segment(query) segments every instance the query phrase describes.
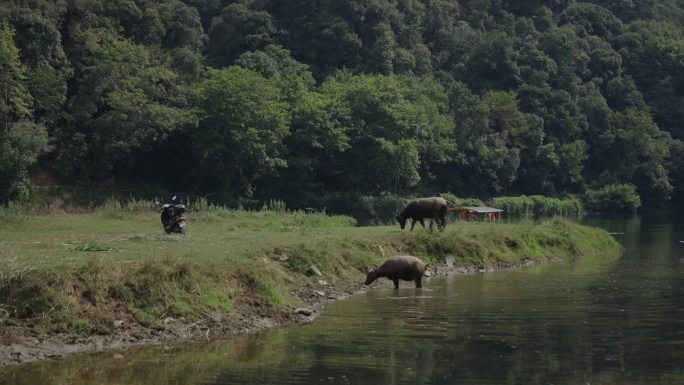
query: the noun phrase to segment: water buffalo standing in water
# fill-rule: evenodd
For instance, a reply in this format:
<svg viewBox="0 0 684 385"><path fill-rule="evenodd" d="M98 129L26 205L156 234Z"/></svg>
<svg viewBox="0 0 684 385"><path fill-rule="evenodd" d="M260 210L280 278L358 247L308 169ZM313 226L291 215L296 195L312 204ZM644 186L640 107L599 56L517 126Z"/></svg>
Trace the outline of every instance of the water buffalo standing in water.
<svg viewBox="0 0 684 385"><path fill-rule="evenodd" d="M406 255L393 257L387 260L379 267L369 272L364 284L369 285L378 278L385 277L393 281L395 289L399 289L399 279L410 281L415 281L416 288L422 288L421 280L425 272L425 264L420 258Z"/></svg>
<svg viewBox="0 0 684 385"><path fill-rule="evenodd" d="M405 228L406 220L410 218L412 221L410 230L412 231L417 220L425 229L424 219L433 219L430 223L430 230L432 230L433 222L437 222L438 230L443 231L446 225L446 217L448 209L448 201L440 197L432 197L428 198L421 198L415 199L408 203L404 210L396 216L396 219L399 223L402 230Z"/></svg>

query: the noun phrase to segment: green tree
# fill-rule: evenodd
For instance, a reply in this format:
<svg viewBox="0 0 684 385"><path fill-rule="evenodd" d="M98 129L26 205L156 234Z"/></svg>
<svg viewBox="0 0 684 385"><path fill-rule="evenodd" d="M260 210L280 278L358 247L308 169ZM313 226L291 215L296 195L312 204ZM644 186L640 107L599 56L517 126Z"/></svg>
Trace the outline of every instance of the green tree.
<svg viewBox="0 0 684 385"><path fill-rule="evenodd" d="M292 58L289 51L277 45L270 45L259 51L251 51L244 53L237 59L235 64L242 67L256 71L266 77L298 78L309 88L314 87L315 81L307 65L301 63Z"/></svg>
<svg viewBox="0 0 684 385"><path fill-rule="evenodd" d="M284 141L285 145L284 156L287 162L287 168L280 171L278 175L264 184L272 188L270 196L285 195L303 196L307 194L315 194L324 191L338 189L343 170L335 168L339 158L350 148L349 141L349 123L351 119L349 108L335 95L317 92L302 92L297 99L289 98L291 115L290 133Z"/></svg>
<svg viewBox="0 0 684 385"><path fill-rule="evenodd" d="M614 143L609 152L618 155L606 160L606 167L610 167L612 171L608 180L624 183L626 182L636 184L639 194L645 202L651 204L665 201L669 198L672 188L665 167L667 159L669 155L668 150L667 136L658 128L648 113L631 110L626 110L625 112L616 114L616 135ZM630 162L625 162L624 159L630 159Z"/></svg>
<svg viewBox="0 0 684 385"><path fill-rule="evenodd" d="M71 116L57 144L58 148L59 169L64 175L84 178L101 179L126 173L139 155L149 150L154 143L165 138L169 133L195 123L196 119L189 108L188 92L184 88L178 73L168 65L151 49L119 36L108 29L87 29L71 37L79 40L82 54L76 62L77 81L74 85L73 94L68 103L68 111ZM84 157L90 161L83 162Z"/></svg>
<svg viewBox="0 0 684 385"><path fill-rule="evenodd" d="M25 4L14 4L10 11L9 21L16 31L15 38L16 45L20 52L20 59L26 67L26 83L27 89L32 96L33 120L41 122L54 132L58 121L62 116L67 90L67 81L72 76L73 72L62 45L62 36L54 21L41 14L40 10L32 9ZM62 10L55 10L60 16Z"/></svg>
<svg viewBox="0 0 684 385"><path fill-rule="evenodd" d="M620 37L619 42L624 60L625 72L633 78L639 90L644 96L645 101L653 111L655 121L664 129L672 133L675 138L684 138L684 130L680 124L684 115L684 96L681 90L684 84L684 30L670 23L658 23L650 21L632 23Z"/></svg>
<svg viewBox="0 0 684 385"><path fill-rule="evenodd" d="M219 67L232 65L237 58L244 52L260 50L273 43L279 32L278 28L274 25L271 15L267 12L262 10L253 10L241 2L231 4L224 8L220 16L213 18L208 32L210 39L207 49L208 58L211 63Z"/></svg>
<svg viewBox="0 0 684 385"><path fill-rule="evenodd" d="M445 163L435 165L434 172L441 188L465 194L482 195L506 191L516 179L520 162L519 135L526 131L526 119L517 108L518 102L514 92L492 91L480 99L464 84L456 81L444 79L449 85L447 89L451 112L455 125L451 138L457 143L457 151Z"/></svg>
<svg viewBox="0 0 684 385"><path fill-rule="evenodd" d="M550 78L557 73L557 63L533 44L525 44L520 48L518 62L520 66L521 79L523 84L539 87L548 87Z"/></svg>
<svg viewBox="0 0 684 385"><path fill-rule="evenodd" d="M589 72L586 74L597 81L606 81L622 75L622 57L613 49L609 43L595 36L592 36L587 39L589 46L588 53L590 57L588 68Z"/></svg>
<svg viewBox="0 0 684 385"><path fill-rule="evenodd" d="M586 94L579 99L578 105L587 118L589 128L583 136L588 146L588 157L587 162L583 171L587 180L592 181L598 180L605 171L607 162L615 158L615 154L611 150L616 138L615 113L610 107L607 101L596 87L587 87Z"/></svg>
<svg viewBox="0 0 684 385"><path fill-rule="evenodd" d="M566 91L572 95L578 92L582 78L587 78L588 69L588 65L590 58L586 51L588 47L585 41L579 37L573 29L566 26L559 28L551 28L539 37L538 48L542 51L556 64L554 73L550 73L549 84L554 90L561 91Z"/></svg>
<svg viewBox="0 0 684 385"><path fill-rule="evenodd" d="M609 80L605 85L602 92L609 104L611 108L620 111L629 108L640 110L646 109L646 104L642 94L639 90L631 77L627 76L620 76Z"/></svg>
<svg viewBox="0 0 684 385"><path fill-rule="evenodd" d="M634 185L630 184L611 184L595 190L591 189L587 190L585 197L585 203L587 208L594 211L607 212L621 212L619 211L635 212L640 208L642 203Z"/></svg>
<svg viewBox="0 0 684 385"><path fill-rule="evenodd" d="M0 2L0 20L15 33L4 46L4 98L2 103L3 199L26 190L26 168L38 159L37 169L53 168L71 181L84 180L208 193L222 188L228 195L255 198L312 195L391 192L451 191L459 195L490 195L500 193L558 194L615 184L633 184L647 206L680 192L679 141L684 135L684 31L679 20L684 8L678 1L630 0L536 0L525 2L506 0L348 0L167 0L7 0ZM240 76L256 83L257 95L249 95L254 86ZM624 163L615 153L637 161ZM46 128L51 146L45 145ZM221 83L232 91L219 90Z"/></svg>
<svg viewBox="0 0 684 385"><path fill-rule="evenodd" d="M446 94L432 81L428 79L421 81L414 79L396 76L351 75L347 72L340 72L321 86L321 93L338 99L349 111L348 131L350 148L338 159L333 169L339 170L341 182L338 188L366 193L400 190L415 185L418 181L415 176L427 177L431 165L447 160L455 147L448 137L452 129L451 122L447 116L448 110ZM419 153L418 162L414 154Z"/></svg>
<svg viewBox="0 0 684 385"><path fill-rule="evenodd" d="M28 178L26 172L28 167L36 161L38 156L46 150L47 140L47 133L45 128L31 120L31 107L32 99L26 88L25 81L26 68L22 65L19 59L19 51L13 42L14 31L10 29L6 22L0 22L0 201L18 197L26 198L29 191Z"/></svg>
<svg viewBox="0 0 684 385"><path fill-rule="evenodd" d="M472 89L479 92L493 89L510 90L518 87L520 80L520 69L517 63L517 53L513 46L514 42L512 38L503 33L492 33L487 35L483 42L478 46L474 48L466 64L466 70L469 75L468 83Z"/></svg>
<svg viewBox="0 0 684 385"><path fill-rule="evenodd" d="M673 189L673 195L677 198L674 199L675 203L681 202L681 198L684 197L684 142L677 140L671 140L669 144L669 150L670 156L666 165L668 174L672 181Z"/></svg>
<svg viewBox="0 0 684 385"><path fill-rule="evenodd" d="M280 91L271 81L254 71L238 67L230 67L226 69L211 71L207 80L200 85L198 106L201 110L201 118L198 128L191 133L195 150L201 155L203 167L215 178L212 185L229 189L235 196L249 198L253 197L256 182L263 177L276 172L280 168L286 167L287 163L283 157L283 140L287 137L289 117L287 106L281 99Z"/></svg>
<svg viewBox="0 0 684 385"><path fill-rule="evenodd" d="M302 196L319 192L323 186L334 186L335 172L331 167L331 162L349 147L347 134L349 118L349 109L333 96L313 91L315 81L308 66L293 59L288 50L276 45L270 45L263 50L246 52L237 59L236 64L259 73L270 80L280 91L281 99L286 105L291 118L288 136L284 139L282 157L287 163L287 168L281 168L277 175L265 176L260 184L259 190L263 196Z"/></svg>
<svg viewBox="0 0 684 385"><path fill-rule="evenodd" d="M597 4L610 10L624 21L632 21L638 19L651 19L656 13L658 3L668 3L666 2L659 2L655 0L592 0L592 2ZM666 9L664 13L668 13Z"/></svg>
<svg viewBox="0 0 684 385"><path fill-rule="evenodd" d="M519 110L519 101L514 91L491 91L484 96L483 101L487 107L489 115L490 125L495 131L500 133L512 143L516 142L516 137L525 129L524 124L525 122L521 112Z"/></svg>
<svg viewBox="0 0 684 385"><path fill-rule="evenodd" d="M609 10L600 6L586 2L572 2L560 15L560 24L568 23L573 25L583 34L596 35L600 37L609 39L618 34L622 26L622 22Z"/></svg>

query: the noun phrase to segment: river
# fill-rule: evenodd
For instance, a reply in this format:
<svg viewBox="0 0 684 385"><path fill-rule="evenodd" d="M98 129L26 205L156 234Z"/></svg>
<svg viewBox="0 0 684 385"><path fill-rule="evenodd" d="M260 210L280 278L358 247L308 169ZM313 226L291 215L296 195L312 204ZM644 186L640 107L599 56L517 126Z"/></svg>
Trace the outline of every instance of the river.
<svg viewBox="0 0 684 385"><path fill-rule="evenodd" d="M608 229L624 245L625 253L619 258L601 256L582 258L511 271L427 279L421 291L402 281L402 289L394 291L390 280L364 294L328 304L320 317L310 325L283 329L206 344L182 344L76 356L64 360L41 362L0 369L0 384L16 385L65 384L366 384L480 384L665 385L684 384L684 243L684 223L656 217L613 220L596 218L584 222Z"/></svg>

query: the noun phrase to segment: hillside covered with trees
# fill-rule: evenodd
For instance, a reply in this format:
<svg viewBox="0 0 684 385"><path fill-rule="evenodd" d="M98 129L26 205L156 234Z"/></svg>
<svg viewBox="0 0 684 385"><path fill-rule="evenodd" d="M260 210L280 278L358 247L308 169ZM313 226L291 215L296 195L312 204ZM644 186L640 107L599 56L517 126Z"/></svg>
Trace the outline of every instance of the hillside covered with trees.
<svg viewBox="0 0 684 385"><path fill-rule="evenodd" d="M123 186L148 191L184 192L224 199L280 199L305 205L326 194L380 195L448 191L460 196L487 197L506 194L579 194L613 185L632 184L647 206L659 206L684 195L684 0L599 0L582 2L569 0L345 0L1 0L0 5L0 201L30 199L34 190L31 181L35 169L52 175L65 185Z"/></svg>

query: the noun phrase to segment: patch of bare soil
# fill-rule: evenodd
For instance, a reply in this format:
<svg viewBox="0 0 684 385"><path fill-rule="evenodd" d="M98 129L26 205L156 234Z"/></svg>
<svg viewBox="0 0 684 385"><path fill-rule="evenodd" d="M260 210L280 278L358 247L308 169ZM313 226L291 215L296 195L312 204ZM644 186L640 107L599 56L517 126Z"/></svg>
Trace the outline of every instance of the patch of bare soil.
<svg viewBox="0 0 684 385"><path fill-rule="evenodd" d="M238 314L228 319L221 319L208 314L200 320L191 322L181 319L167 318L163 320L163 327L151 328L130 322L114 323L114 327L106 334L83 336L71 334L43 334L29 328L17 327L5 327L0 330L0 366L19 364L46 359L57 359L79 353L104 351L144 345L153 345L182 340L216 340L232 335L250 333L287 325L305 324L313 321L321 311L325 302L345 298L357 293L365 292L369 289L362 285L362 276L357 283L341 286L332 285L322 280L312 285L297 289L291 293L300 298L304 306L297 308L278 308L250 299L244 299L238 308ZM427 275L438 276L457 274L471 274L499 269L481 269L452 266L447 259L447 264L436 266L429 265ZM508 266L501 266L500 270L533 265L531 260L522 263ZM384 280L378 280L374 285L388 285Z"/></svg>

